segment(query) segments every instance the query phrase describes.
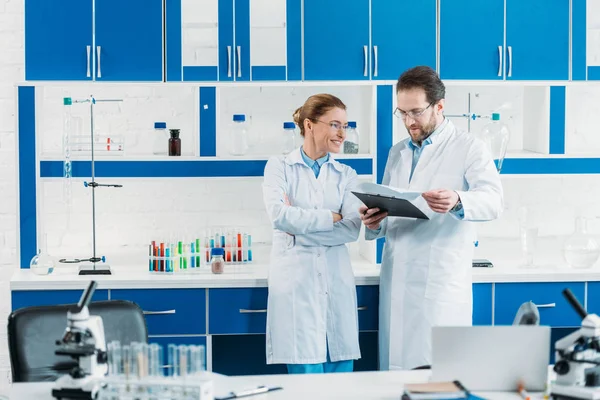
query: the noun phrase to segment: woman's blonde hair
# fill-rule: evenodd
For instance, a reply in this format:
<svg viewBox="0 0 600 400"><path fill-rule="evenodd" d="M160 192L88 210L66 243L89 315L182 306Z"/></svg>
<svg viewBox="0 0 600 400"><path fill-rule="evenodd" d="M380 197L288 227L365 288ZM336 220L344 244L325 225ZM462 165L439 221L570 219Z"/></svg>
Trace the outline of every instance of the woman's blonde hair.
<svg viewBox="0 0 600 400"><path fill-rule="evenodd" d="M318 94L311 96L305 101L304 105L298 108L293 115L294 122L300 128L300 132L303 138L305 134L304 121L308 119L314 122L330 110L334 108L338 108L346 110L346 105L336 96L329 94Z"/></svg>

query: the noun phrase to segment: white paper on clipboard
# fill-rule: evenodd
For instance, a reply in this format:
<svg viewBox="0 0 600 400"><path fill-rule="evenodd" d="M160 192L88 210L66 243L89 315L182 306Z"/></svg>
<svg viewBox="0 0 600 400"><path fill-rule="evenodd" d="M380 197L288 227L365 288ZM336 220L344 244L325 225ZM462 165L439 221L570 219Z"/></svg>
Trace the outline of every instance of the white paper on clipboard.
<svg viewBox="0 0 600 400"><path fill-rule="evenodd" d="M409 201L413 201L421 196L421 192L408 191L400 189L393 188L389 186L376 184L374 183L365 182L358 185L358 190L364 193L369 194L385 196L390 197L394 197L400 199L404 199Z"/></svg>

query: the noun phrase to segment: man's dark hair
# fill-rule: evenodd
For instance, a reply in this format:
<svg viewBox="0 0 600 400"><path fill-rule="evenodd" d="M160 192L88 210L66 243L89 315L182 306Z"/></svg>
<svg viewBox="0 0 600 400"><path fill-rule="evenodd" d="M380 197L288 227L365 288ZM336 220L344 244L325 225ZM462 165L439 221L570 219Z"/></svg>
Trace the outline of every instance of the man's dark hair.
<svg viewBox="0 0 600 400"><path fill-rule="evenodd" d="M424 90L428 103L434 103L445 98L445 87L435 70L427 66L418 66L407 70L400 76L396 85L396 93L401 91L419 88Z"/></svg>

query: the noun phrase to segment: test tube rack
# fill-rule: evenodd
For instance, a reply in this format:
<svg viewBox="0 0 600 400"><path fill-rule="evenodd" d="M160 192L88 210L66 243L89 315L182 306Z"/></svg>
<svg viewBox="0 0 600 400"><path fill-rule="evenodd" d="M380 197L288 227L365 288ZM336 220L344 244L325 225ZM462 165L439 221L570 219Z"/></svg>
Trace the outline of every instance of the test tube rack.
<svg viewBox="0 0 600 400"><path fill-rule="evenodd" d="M213 235L209 229L202 235L202 239L160 242L162 241L152 241L149 245L148 272L161 274L205 272L210 269L212 249L217 248L225 248L224 260L226 265L246 264L253 263L252 236L248 233L235 228L224 233L220 228Z"/></svg>

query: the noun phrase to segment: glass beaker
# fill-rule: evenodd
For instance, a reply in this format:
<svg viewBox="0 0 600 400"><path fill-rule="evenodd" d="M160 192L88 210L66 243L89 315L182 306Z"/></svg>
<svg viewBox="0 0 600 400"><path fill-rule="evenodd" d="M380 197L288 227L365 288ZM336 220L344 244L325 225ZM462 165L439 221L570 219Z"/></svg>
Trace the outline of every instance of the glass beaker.
<svg viewBox="0 0 600 400"><path fill-rule="evenodd" d="M587 219L583 217L577 217L575 221L575 231L566 241L563 248L563 256L570 267L575 268L590 268L596 263L600 255L600 248L597 242L592 236L587 233Z"/></svg>
<svg viewBox="0 0 600 400"><path fill-rule="evenodd" d="M519 208L519 229L521 249L524 259L524 263L520 265L520 268L535 268L535 255L538 245L539 228L536 224L535 215L534 211L525 207Z"/></svg>

